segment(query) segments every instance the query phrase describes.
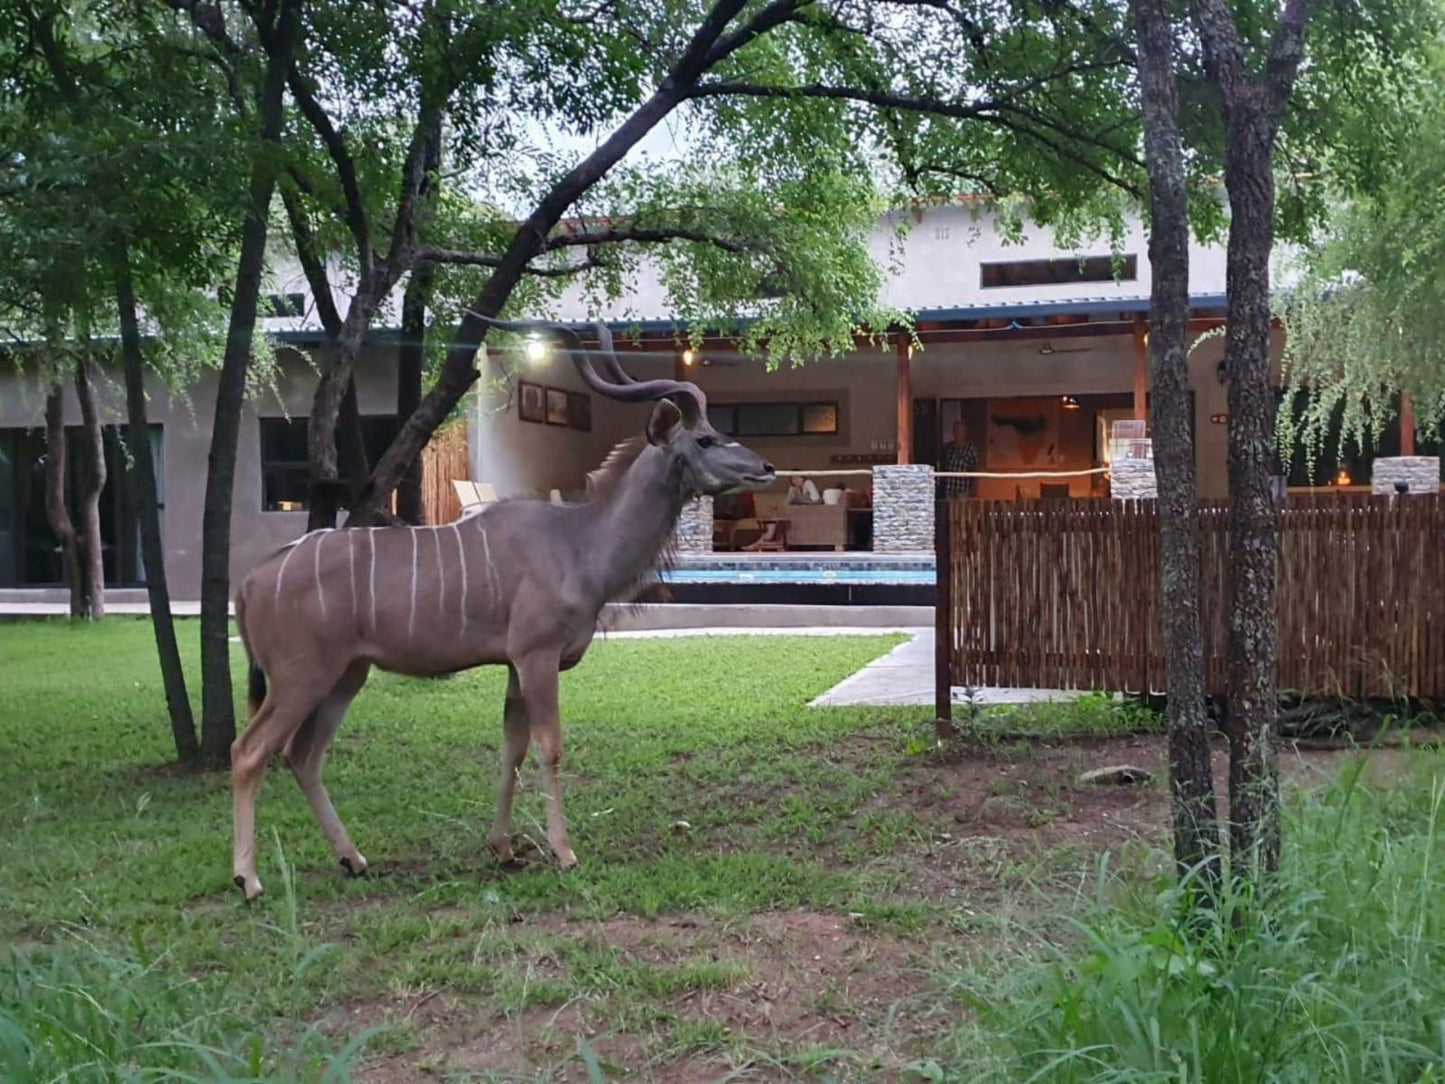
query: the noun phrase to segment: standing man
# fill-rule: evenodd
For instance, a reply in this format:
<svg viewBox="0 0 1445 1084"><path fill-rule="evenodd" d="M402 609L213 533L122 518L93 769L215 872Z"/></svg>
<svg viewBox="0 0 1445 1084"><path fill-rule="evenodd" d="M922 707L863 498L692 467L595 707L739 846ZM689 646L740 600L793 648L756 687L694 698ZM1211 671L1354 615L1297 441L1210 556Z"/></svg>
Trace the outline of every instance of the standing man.
<svg viewBox="0 0 1445 1084"><path fill-rule="evenodd" d="M965 422L961 418L953 424L953 439L941 449L939 468L941 472L961 472L976 471L978 467L977 451L968 438L968 431ZM942 478L943 495L949 498L973 496L974 488L974 478Z"/></svg>

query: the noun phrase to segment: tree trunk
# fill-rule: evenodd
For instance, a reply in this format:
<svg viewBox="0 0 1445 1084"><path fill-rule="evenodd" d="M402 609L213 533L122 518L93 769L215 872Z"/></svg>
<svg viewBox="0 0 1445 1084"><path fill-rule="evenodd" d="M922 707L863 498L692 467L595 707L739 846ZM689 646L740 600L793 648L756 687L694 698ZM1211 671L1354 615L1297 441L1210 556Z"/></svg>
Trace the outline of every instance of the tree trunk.
<svg viewBox="0 0 1445 1084"><path fill-rule="evenodd" d="M99 502L107 477L102 428L95 398L93 360L86 354L77 363L74 379L83 422L81 488L77 500L80 523L78 534L82 594L87 617L98 620L105 616L105 580Z"/></svg>
<svg viewBox="0 0 1445 1084"><path fill-rule="evenodd" d="M1174 74L1175 37L1168 0L1134 0L1138 64L1143 112L1145 153L1150 181L1150 263L1152 276L1149 343L1152 383L1152 432L1159 498L1161 561L1161 604L1166 670L1169 765L1174 851L1181 877L1197 869L1207 891L1216 885L1220 874L1220 840L1204 699L1204 657L1200 608L1200 546L1195 461L1187 365L1189 241L1188 199L1178 122L1178 97Z"/></svg>
<svg viewBox="0 0 1445 1084"><path fill-rule="evenodd" d="M340 334L328 343L321 358L321 369L308 422L308 457L310 461L311 490L308 502L308 530L333 527L348 491L346 472L340 467L349 455L354 462L357 450L362 448L355 395L354 368L366 333L379 306L395 282L389 275L374 271L371 282L362 282L348 309ZM352 494L369 478L369 468L365 469L351 490ZM354 425L349 439L344 419L349 411ZM364 448L359 457L365 463Z"/></svg>
<svg viewBox="0 0 1445 1084"><path fill-rule="evenodd" d="M1227 658L1229 707L1231 838L1237 869L1256 861L1265 872L1278 868L1280 840L1278 777L1273 748L1277 639L1276 580L1278 545L1277 511L1273 487L1276 400L1271 387L1269 350L1271 325L1269 261L1273 235L1274 187L1272 160L1275 127L1258 106L1246 101L1227 111L1226 181L1231 210L1227 279L1228 315L1225 361L1228 383L1229 583L1230 592Z"/></svg>
<svg viewBox="0 0 1445 1084"><path fill-rule="evenodd" d="M397 419L410 418L421 402L426 332L426 313L434 278L434 266L425 265L416 269L410 277L403 299L401 326L401 342L398 358ZM418 455L409 464L396 491L396 509L399 520L416 525L424 525L425 517L422 495L422 472L421 459Z"/></svg>
<svg viewBox="0 0 1445 1084"><path fill-rule="evenodd" d="M135 298L127 248L122 241L117 254L116 291L127 402L127 441L138 509L142 552L150 614L178 762L189 768L200 763L200 750L174 628L164 563L164 551L158 502L157 475L150 442L144 382L144 369Z"/></svg>
<svg viewBox="0 0 1445 1084"><path fill-rule="evenodd" d="M69 593L71 618L84 617L83 586L77 536L66 502L67 459L63 404L63 383L57 380L46 399L46 415L45 505L47 521L60 547L64 580Z"/></svg>
<svg viewBox="0 0 1445 1084"><path fill-rule="evenodd" d="M364 442L354 377L349 380L339 410L336 428L336 447L340 464L340 476L334 480L313 479L308 497L308 532L335 526L337 516L342 507L349 505L369 477L370 469Z"/></svg>
<svg viewBox="0 0 1445 1084"><path fill-rule="evenodd" d="M252 162L248 202L229 321L227 341L217 385L202 529L201 649L203 692L202 746L205 764L219 768L227 766L235 729L229 647L230 531L237 446L265 255L269 211L279 165L286 74L299 20L299 0L283 0L275 32L278 46L268 59L259 105L262 145Z"/></svg>

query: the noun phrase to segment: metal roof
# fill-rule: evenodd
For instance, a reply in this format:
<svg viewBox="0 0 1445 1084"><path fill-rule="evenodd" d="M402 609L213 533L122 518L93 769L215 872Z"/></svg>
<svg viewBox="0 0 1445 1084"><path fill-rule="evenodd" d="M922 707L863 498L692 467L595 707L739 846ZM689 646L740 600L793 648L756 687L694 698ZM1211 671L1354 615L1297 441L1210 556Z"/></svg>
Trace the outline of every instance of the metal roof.
<svg viewBox="0 0 1445 1084"><path fill-rule="evenodd" d="M1126 297L1093 297L1066 299L1035 299L970 306L934 307L911 310L916 320L932 323L944 323L1003 318L1020 319L1064 315L1087 316L1104 316L1120 314L1148 314L1151 300L1146 296ZM645 336L684 333L688 326L686 322L675 318L657 318L609 320L608 328L619 333L639 333ZM1192 311L1224 311L1227 305L1226 295L1219 293L1189 295L1189 304ZM272 333L279 341L298 344L323 342L324 334L320 330L300 329ZM369 332L367 340L374 343L396 341L401 333L396 327L378 327ZM592 327L591 321L572 321L569 326L584 333ZM739 320L736 326L746 326L751 320Z"/></svg>

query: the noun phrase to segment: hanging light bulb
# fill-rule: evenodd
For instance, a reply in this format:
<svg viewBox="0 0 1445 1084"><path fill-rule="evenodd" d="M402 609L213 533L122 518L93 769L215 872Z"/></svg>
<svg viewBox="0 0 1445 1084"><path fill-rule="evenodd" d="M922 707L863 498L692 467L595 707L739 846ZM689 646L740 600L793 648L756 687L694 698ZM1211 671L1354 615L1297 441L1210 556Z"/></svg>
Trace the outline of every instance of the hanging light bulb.
<svg viewBox="0 0 1445 1084"><path fill-rule="evenodd" d="M689 348L683 351L681 357L682 361L685 366L691 366L696 362L697 358L696 352L693 349Z"/></svg>
<svg viewBox="0 0 1445 1084"><path fill-rule="evenodd" d="M539 364L547 358L547 344L539 337L533 336L528 338L525 348L525 354L528 361L534 364Z"/></svg>

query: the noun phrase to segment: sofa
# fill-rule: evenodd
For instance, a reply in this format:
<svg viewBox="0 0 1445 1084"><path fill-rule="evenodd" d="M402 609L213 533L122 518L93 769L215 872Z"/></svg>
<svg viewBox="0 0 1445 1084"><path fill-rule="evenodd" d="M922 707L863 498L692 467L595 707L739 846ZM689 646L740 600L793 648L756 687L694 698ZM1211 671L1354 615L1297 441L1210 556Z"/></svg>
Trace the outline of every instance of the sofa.
<svg viewBox="0 0 1445 1084"><path fill-rule="evenodd" d="M762 536L761 519L785 520L787 549L826 547L842 551L848 543L848 493L837 505L789 505L784 492L759 493L754 496L755 517L729 521L720 521L719 541L740 548ZM731 527L723 527L722 523L730 523Z"/></svg>

